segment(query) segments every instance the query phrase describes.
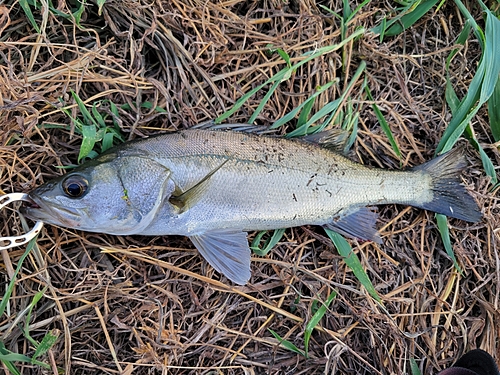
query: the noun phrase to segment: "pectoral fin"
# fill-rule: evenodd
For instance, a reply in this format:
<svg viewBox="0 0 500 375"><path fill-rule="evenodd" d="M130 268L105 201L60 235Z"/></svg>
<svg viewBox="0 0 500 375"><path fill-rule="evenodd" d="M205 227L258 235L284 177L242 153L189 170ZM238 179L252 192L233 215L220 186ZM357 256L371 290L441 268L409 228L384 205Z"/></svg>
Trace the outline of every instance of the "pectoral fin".
<svg viewBox="0 0 500 375"><path fill-rule="evenodd" d="M198 235L191 236L189 237L200 253L209 263L213 268L224 275L236 284L243 285L250 279L250 258L251 252L249 248L246 232L227 230L217 230Z"/></svg>
<svg viewBox="0 0 500 375"><path fill-rule="evenodd" d="M198 182L193 186L186 191L185 192L177 191L169 198L169 202L175 206L179 209L180 213L185 212L188 208L192 207L196 204L203 194L207 186L207 183L213 175L215 173L226 164L229 160L225 160L222 164L210 172Z"/></svg>
<svg viewBox="0 0 500 375"><path fill-rule="evenodd" d="M377 243L383 243L375 226L378 215L375 211L367 207L362 207L354 211L349 212L346 216L341 217L331 223L325 225L327 228L352 238L375 241Z"/></svg>

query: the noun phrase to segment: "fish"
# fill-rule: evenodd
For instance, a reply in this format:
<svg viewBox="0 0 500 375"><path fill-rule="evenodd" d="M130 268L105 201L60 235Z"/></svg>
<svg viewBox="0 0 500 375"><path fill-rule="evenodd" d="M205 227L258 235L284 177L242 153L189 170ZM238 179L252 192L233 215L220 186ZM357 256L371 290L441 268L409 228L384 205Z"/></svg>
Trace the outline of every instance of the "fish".
<svg viewBox="0 0 500 375"><path fill-rule="evenodd" d="M28 218L67 228L117 235L141 235L150 236L181 235L189 238L200 253L213 268L238 285L245 285L251 277L251 253L247 237L247 232L311 225L319 225L357 239L382 242L375 226L378 215L372 206L388 204L408 205L470 222L479 222L482 216L477 204L461 183L460 176L466 162L461 149L457 148L419 166L406 170L388 170L371 168L350 160L341 153L343 142L339 132L329 131L297 139L230 130L189 129L124 143L79 166L68 173L44 184L29 193L30 203L21 209Z"/></svg>

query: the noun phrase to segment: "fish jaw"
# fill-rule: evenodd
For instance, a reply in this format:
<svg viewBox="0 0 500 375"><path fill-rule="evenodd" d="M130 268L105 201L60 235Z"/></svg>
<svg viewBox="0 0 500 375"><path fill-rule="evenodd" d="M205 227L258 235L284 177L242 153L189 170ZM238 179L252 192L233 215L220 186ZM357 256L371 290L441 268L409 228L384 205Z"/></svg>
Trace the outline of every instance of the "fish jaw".
<svg viewBox="0 0 500 375"><path fill-rule="evenodd" d="M28 196L31 201L22 207L21 208L21 213L30 219L36 221L42 221L42 222L70 228L79 228L81 214L78 209L67 207L65 207L57 202L47 202L42 198L38 196L35 192L31 192Z"/></svg>

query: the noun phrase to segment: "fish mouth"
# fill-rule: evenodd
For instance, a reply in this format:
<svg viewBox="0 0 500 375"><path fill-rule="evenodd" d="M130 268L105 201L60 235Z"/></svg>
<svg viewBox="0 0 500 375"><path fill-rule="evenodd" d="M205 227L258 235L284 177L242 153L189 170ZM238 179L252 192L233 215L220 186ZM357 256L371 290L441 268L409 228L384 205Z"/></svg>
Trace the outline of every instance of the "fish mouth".
<svg viewBox="0 0 500 375"><path fill-rule="evenodd" d="M69 208L47 203L43 199L32 193L28 194L28 201L24 202L20 209L21 214L34 221L39 221L71 228L76 228L79 226L78 213L77 211Z"/></svg>

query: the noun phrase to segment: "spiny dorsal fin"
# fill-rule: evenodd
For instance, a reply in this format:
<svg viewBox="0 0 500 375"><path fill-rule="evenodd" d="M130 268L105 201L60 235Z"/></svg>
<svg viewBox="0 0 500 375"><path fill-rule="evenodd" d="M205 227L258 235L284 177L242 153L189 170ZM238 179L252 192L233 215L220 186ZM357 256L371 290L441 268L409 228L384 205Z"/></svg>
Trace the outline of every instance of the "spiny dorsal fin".
<svg viewBox="0 0 500 375"><path fill-rule="evenodd" d="M212 120L194 126L190 129L212 130L215 131L230 131L246 133L258 135L267 134L277 134L277 129L271 129L267 126L258 125L254 125L246 123L229 123L217 124Z"/></svg>

